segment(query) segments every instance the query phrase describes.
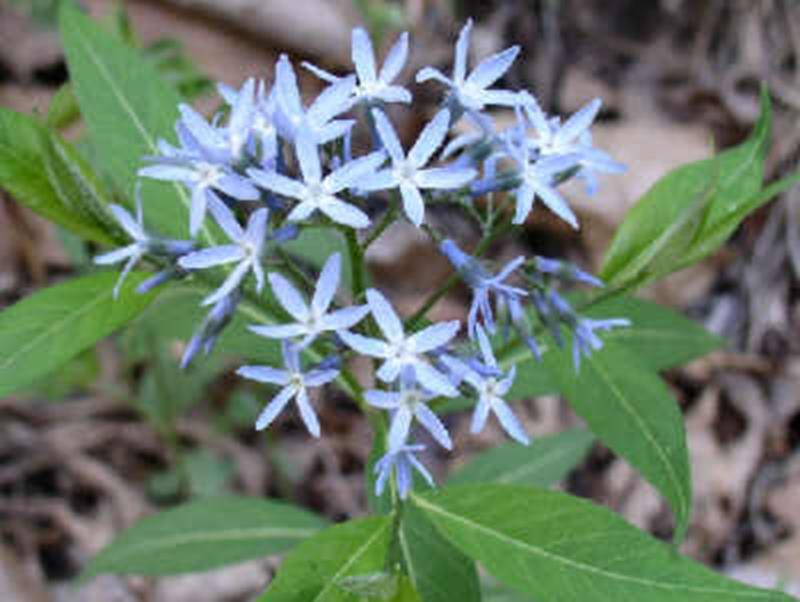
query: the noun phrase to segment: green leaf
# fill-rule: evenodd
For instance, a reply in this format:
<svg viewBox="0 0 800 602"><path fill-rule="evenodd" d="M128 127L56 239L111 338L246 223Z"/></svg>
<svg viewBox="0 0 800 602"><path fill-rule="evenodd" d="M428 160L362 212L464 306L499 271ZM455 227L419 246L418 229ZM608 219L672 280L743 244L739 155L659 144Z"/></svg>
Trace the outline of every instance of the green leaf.
<svg viewBox="0 0 800 602"><path fill-rule="evenodd" d="M466 554L483 564L487 571L502 582L536 599L557 602L605 602L615 600L645 600L649 602L789 602L792 598L781 593L753 588L725 578L677 554L674 548L653 539L606 509L563 493L526 487L497 485L479 485L448 488L436 492L413 496L413 501L448 538Z"/></svg>
<svg viewBox="0 0 800 602"><path fill-rule="evenodd" d="M511 442L505 443L478 455L454 473L448 480L447 484L490 483L524 485L536 485L542 487L549 487L561 481L586 455L594 441L594 436L582 429L573 429L562 433L535 438L529 447Z"/></svg>
<svg viewBox="0 0 800 602"><path fill-rule="evenodd" d="M145 60L140 53L104 30L65 2L60 15L60 27L72 85L92 141L99 151L98 158L127 198L132 198L138 170L142 165L142 156L158 154L157 142L160 138L174 140L173 131L181 99L175 90L160 79L157 69ZM143 194L146 217L163 235L185 237L188 227L189 196L181 185L143 180ZM206 226L203 235L209 241L214 239Z"/></svg>
<svg viewBox="0 0 800 602"><path fill-rule="evenodd" d="M618 454L629 462L664 495L672 509L676 519L675 541L681 541L687 528L691 501L690 471L682 416L677 404L660 377L619 344L610 341L605 343L602 353L595 353L583 359L577 375L568 352L547 354L544 363L559 383L559 387L575 412L585 420L592 432Z"/></svg>
<svg viewBox="0 0 800 602"><path fill-rule="evenodd" d="M725 339L711 334L703 328L680 314L655 303L629 297L619 297L595 305L585 312L587 316L594 318L604 318L625 317L631 321L631 327L613 329L602 336L604 340L614 342L621 345L638 358L640 362L655 371L664 370L685 364L692 360L703 356L724 345Z"/></svg>
<svg viewBox="0 0 800 602"><path fill-rule="evenodd" d="M57 134L52 134L31 117L0 107L0 186L6 189L19 202L42 216L84 237L99 242L109 243L113 239L105 232L104 215L105 194L90 169ZM88 202L92 202L97 211L88 211ZM69 189L72 194L64 194L64 189Z"/></svg>
<svg viewBox="0 0 800 602"><path fill-rule="evenodd" d="M258 598L258 602L288 602L292 601L315 602L358 602L360 597L341 586L351 584L348 577L372 575L383 571L391 529L391 517L380 516L354 520L334 526L307 540L286 557L276 577L266 592Z"/></svg>
<svg viewBox="0 0 800 602"><path fill-rule="evenodd" d="M404 508L399 535L399 541L402 562L405 572L424 602L450 602L454 600L461 602L480 602L481 598L478 577L474 562L464 555L439 533L424 514L410 503Z"/></svg>
<svg viewBox="0 0 800 602"><path fill-rule="evenodd" d="M330 256L337 251L342 255L342 279L340 284L343 289L350 289L352 282L352 268L350 264L347 245L341 233L332 227L320 228L302 228L297 239L287 243L284 247L289 253L306 261L317 268L321 268Z"/></svg>
<svg viewBox="0 0 800 602"><path fill-rule="evenodd" d="M230 497L212 497L180 506L143 519L120 535L91 561L85 570L84 577L90 577L101 573L163 575L206 570L229 564L283 552L313 535L326 524L322 519L304 510L281 502L254 498Z"/></svg>
<svg viewBox="0 0 800 602"><path fill-rule="evenodd" d="M0 397L25 387L130 321L148 305L154 295L140 295L134 292L135 287L144 279L144 274L130 274L115 301L111 293L119 274L107 272L78 278L38 291L0 313Z"/></svg>

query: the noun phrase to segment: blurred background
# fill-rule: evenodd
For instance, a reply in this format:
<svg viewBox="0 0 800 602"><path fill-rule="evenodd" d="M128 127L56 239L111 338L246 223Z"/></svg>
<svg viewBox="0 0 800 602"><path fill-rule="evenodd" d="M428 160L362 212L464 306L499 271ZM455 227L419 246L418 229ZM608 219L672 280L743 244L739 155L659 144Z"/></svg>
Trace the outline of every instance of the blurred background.
<svg viewBox="0 0 800 602"><path fill-rule="evenodd" d="M145 51L165 76L208 114L219 105L212 81L238 85L250 75L271 80L275 61L282 51L340 73L350 70L350 28L363 23L373 32L381 55L400 30L412 33L412 56L402 76L415 95L415 113L400 109L394 116L409 141L435 110L438 90L413 84L413 73L426 63L449 68L455 34L468 15L477 19L472 50L476 59L518 43L524 51L503 82L504 87L530 89L548 110L567 115L598 95L605 103L594 132L596 144L630 167L625 175L604 178L595 198L572 189L567 193L583 227L576 233L546 212L533 212L521 238L499 241L488 254L499 261L523 252L562 257L596 270L615 229L636 199L671 168L742 141L758 117L758 91L762 81L770 86L775 116L767 179L795 170L800 156L800 3L795 0L546 0L146 0L115 3L91 0L80 2L113 32ZM203 574L161 579L102 577L78 586L70 583L87 560L119 531L150 511L194 497L233 492L290 499L336 520L365 513L362 471L370 444L370 431L348 400L330 391L320 408L326 436L313 441L290 414L267 433L256 434L251 427L266 395L235 378L236 359L214 356L187 376L176 368L185 339L154 345L146 328L99 344L23 394L0 400L0 601L141 601L244 601L261 591L279 563L270 559ZM644 296L685 313L730 342L725 349L665 375L685 414L694 480L693 522L684 552L732 576L768 586L784 581L800 595L800 189L796 187L749 218L719 254L642 292ZM68 77L54 19L59 0L4 0L0 5L0 106L45 114L56 101L68 137L82 135L75 108L61 87ZM0 191L0 303L5 306L65 276L89 268L94 249L32 215ZM670 533L669 511L653 490L601 445L595 445L586 460L563 482L563 488L606 505L659 537ZM369 252L374 277L402 311L412 311L451 269L415 228L398 223ZM519 402L518 413L530 433L541 436L579 424L564 402L555 396ZM439 478L473 454L504 439L497 429L469 437L467 416L448 417L456 452L430 459ZM464 317L469 296L460 289L435 306L436 319ZM431 213L467 244L477 236L468 220L442 210ZM303 90L311 97L320 90L319 81L300 70Z"/></svg>

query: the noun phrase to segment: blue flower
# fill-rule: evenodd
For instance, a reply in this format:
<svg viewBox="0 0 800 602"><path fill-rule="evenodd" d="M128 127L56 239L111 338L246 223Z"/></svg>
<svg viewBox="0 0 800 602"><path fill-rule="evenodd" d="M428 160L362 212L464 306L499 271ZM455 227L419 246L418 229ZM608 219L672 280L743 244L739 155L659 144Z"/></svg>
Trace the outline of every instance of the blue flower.
<svg viewBox="0 0 800 602"><path fill-rule="evenodd" d="M545 205L574 228L578 228L577 219L568 205L555 188L558 183L555 177L578 166L579 156L572 154L547 156L531 160L531 154L527 141L521 128L508 132L506 136L506 150L510 158L517 164L519 183L516 190L516 208L513 223L520 224L525 221L533 206L535 198L541 198Z"/></svg>
<svg viewBox="0 0 800 602"><path fill-rule="evenodd" d="M524 93L522 97L522 105L528 120L536 132L536 137L529 139L529 146L543 157L576 154L577 163L583 168L580 173L587 181L589 192L593 193L596 187L593 172L620 173L626 171L626 166L613 160L607 153L593 147L589 129L602 105L601 98L594 99L570 117L562 124L559 118L548 118L532 95Z"/></svg>
<svg viewBox="0 0 800 602"><path fill-rule="evenodd" d="M153 164L137 171L139 176L165 181L174 181L182 183L190 190L191 198L189 231L194 237L200 229L210 199L219 199L218 191L238 200L256 200L259 195L257 190L249 181L232 170L226 163L233 160L224 132L213 127L201 116L188 105L181 105L180 109L182 117L177 126L183 148L175 148L164 142L158 144L163 156L144 158Z"/></svg>
<svg viewBox="0 0 800 602"><path fill-rule="evenodd" d="M451 239L445 239L439 246L440 250L448 259L467 284L472 290L473 295L468 316L468 332L470 337L474 338L478 319L482 318L484 326L491 332L495 331L494 319L491 304L490 295L494 294L497 299L504 298L507 303L510 298L524 297L528 294L524 290L503 283L511 274L525 262L525 258L520 256L511 261L496 275L491 275L476 258L463 252Z"/></svg>
<svg viewBox="0 0 800 602"><path fill-rule="evenodd" d="M386 298L378 290L368 288L366 295L371 312L386 340L371 338L341 330L339 335L346 344L359 353L385 360L377 372L378 378L385 382L394 382L402 372L413 372L415 378L425 388L437 394L453 397L459 394L447 377L434 367L425 355L447 345L456 335L461 326L458 320L432 325L412 335L406 335L401 321Z"/></svg>
<svg viewBox="0 0 800 602"><path fill-rule="evenodd" d="M322 270L310 306L305 300L303 296L289 281L279 274L271 272L268 276L273 292L283 307L298 322L282 325L251 326L250 330L255 333L270 338L284 339L292 337L303 337L300 348L307 346L322 332L337 331L352 327L369 313L368 305L350 307L328 312L339 284L341 269L341 255L335 252L327 261Z"/></svg>
<svg viewBox="0 0 800 602"><path fill-rule="evenodd" d="M364 29L359 27L352 30L352 59L355 67L358 80L358 84L352 92L357 100L369 103L380 102L390 103L395 102L410 103L412 99L410 92L401 86L392 84L404 66L408 56L408 34L404 32L399 37L388 53L379 74L376 69L374 50L369 35ZM329 73L310 63L304 61L303 66L323 80L333 84L339 82L342 78Z"/></svg>
<svg viewBox="0 0 800 602"><path fill-rule="evenodd" d="M318 387L333 381L340 371L332 368L316 369L303 373L298 348L287 341L282 341L282 353L286 370L278 369L266 366L242 366L236 371L240 376L260 382L278 385L282 387L262 411L256 422L256 430L262 430L269 426L290 401L294 399L306 428L313 437L320 437L320 425L316 414L310 402L307 389L311 387Z"/></svg>
<svg viewBox="0 0 800 602"><path fill-rule="evenodd" d="M186 369L199 351L203 351L205 355L209 355L222 332L232 318L241 298L237 290L216 302L200 326L193 335L183 354L180 365L181 369Z"/></svg>
<svg viewBox="0 0 800 602"><path fill-rule="evenodd" d="M304 108L295 73L290 61L286 55L281 55L276 66L275 92L278 109L275 114L275 121L279 134L290 141L294 141L297 132L302 129L307 129L312 133L316 144L324 144L344 135L355 123L351 120L338 120L334 118L350 109L353 103L352 94L355 87L355 76L342 78L324 90L308 109Z"/></svg>
<svg viewBox="0 0 800 602"><path fill-rule="evenodd" d="M248 79L239 91L224 84L218 84L218 91L231 108L231 116L226 129L231 150L238 157L244 147L249 152L258 156L262 162L272 159L277 155L277 131L274 124L274 117L277 106L274 90L268 93L266 83L261 80L254 83L252 79ZM258 148L251 148L249 141L258 141Z"/></svg>
<svg viewBox="0 0 800 602"><path fill-rule="evenodd" d="M233 244L222 245L203 249L181 257L178 262L181 267L191 270L204 269L216 266L238 263L217 291L203 299L203 305L215 304L240 286L248 272L252 271L256 277L257 291L261 291L265 282L261 260L267 236L267 224L268 212L266 208L258 209L250 215L246 229L242 228L231 211L220 201L212 199L210 209L217 222Z"/></svg>
<svg viewBox="0 0 800 602"><path fill-rule="evenodd" d="M416 453L424 450L425 446L421 444L410 444L395 449L391 449L374 465L374 472L377 476L375 484L375 496L382 496L387 481L394 470L399 497L405 499L413 484L412 469L417 471L430 485L434 487L434 482L430 473L415 456Z"/></svg>
<svg viewBox="0 0 800 602"><path fill-rule="evenodd" d="M126 261L118 280L113 290L113 298L117 298L122 285L126 277L133 268L149 250L151 239L144 229L141 199L137 194L136 203L136 219L121 205L113 204L108 206L116 220L125 232L132 238L134 242L124 247L94 257L94 263L100 265L109 265Z"/></svg>
<svg viewBox="0 0 800 602"><path fill-rule="evenodd" d="M473 22L470 18L460 32L456 45L452 78L449 78L433 67L426 67L417 72L416 81L420 83L433 79L442 83L450 89L451 97L461 108L473 111L480 111L487 105L515 106L520 102L517 92L502 90L494 90L488 89L507 72L520 50L519 46L514 46L481 61L468 76L467 71L469 40Z"/></svg>
<svg viewBox="0 0 800 602"><path fill-rule="evenodd" d="M494 413L506 433L512 438L525 445L529 444L529 439L524 429L503 398L511 388L516 374L516 365L512 367L506 374L499 370L490 342L483 328L477 326L477 337L485 369L469 369L463 374L464 379L480 396L474 412L471 424L471 431L474 435L481 431L484 427L490 412Z"/></svg>
<svg viewBox="0 0 800 602"><path fill-rule="evenodd" d="M603 345L603 341L594 333L597 331L607 331L617 327L626 327L631 325L629 319L618 318L598 320L586 318L580 318L574 328L573 353L573 361L576 372L580 370L580 360L581 356L587 357L594 351L601 349Z"/></svg>
<svg viewBox="0 0 800 602"><path fill-rule="evenodd" d="M365 397L368 403L375 407L392 411L392 416L388 439L388 445L390 449L401 448L406 442L412 421L416 419L445 449L452 450L452 442L446 428L426 403L438 395L419 387L414 383L407 383L401 378L400 391L371 390L366 392Z"/></svg>
<svg viewBox="0 0 800 602"><path fill-rule="evenodd" d="M450 114L447 109L441 110L423 130L406 157L395 131L388 119L382 111L374 109L372 113L378 133L391 159L392 167L380 171L364 180L359 187L367 191L381 190L399 187L403 201L404 213L415 226L420 226L424 217L424 204L420 189L456 189L466 184L478 174L474 169L446 167L442 168L423 168L443 142L449 129Z"/></svg>
<svg viewBox="0 0 800 602"><path fill-rule="evenodd" d="M596 277L580 269L576 266L568 262L538 256L534 258L534 265L535 269L544 274L548 274L567 281L579 282L585 284L595 287L603 287L604 283Z"/></svg>

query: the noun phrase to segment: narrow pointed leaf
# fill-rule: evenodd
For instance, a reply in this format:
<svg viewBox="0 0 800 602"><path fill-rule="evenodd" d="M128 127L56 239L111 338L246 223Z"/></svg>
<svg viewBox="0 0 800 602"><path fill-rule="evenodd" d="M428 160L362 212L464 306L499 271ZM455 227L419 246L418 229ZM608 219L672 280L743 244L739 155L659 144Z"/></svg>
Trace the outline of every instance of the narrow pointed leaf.
<svg viewBox="0 0 800 602"><path fill-rule="evenodd" d="M447 485L478 483L492 483L514 485L535 485L541 487L549 487L559 482L585 457L594 441L594 437L583 429L576 429L557 434L535 438L528 447L510 441L477 455L448 479Z"/></svg>
<svg viewBox="0 0 800 602"><path fill-rule="evenodd" d="M495 485L479 485L447 488L439 491L414 496L412 500L459 549L482 564L490 574L505 584L538 600L557 602L606 602L612 600L645 600L649 602L790 602L791 598L779 592L756 589L725 578L678 554L675 549L646 535L606 509L563 493L527 487Z"/></svg>
<svg viewBox="0 0 800 602"><path fill-rule="evenodd" d="M145 278L144 274L130 273L116 301L111 295L119 275L114 272L105 272L78 278L39 291L0 312L0 397L23 388L127 323L142 311L152 301L153 295L137 295L133 289Z"/></svg>
<svg viewBox="0 0 800 602"><path fill-rule="evenodd" d="M391 529L391 521L389 517L372 517L352 521L334 526L305 541L284 559L276 577L262 596L258 598L258 602L287 602L291 601L316 602L357 602L360 598L345 587L350 583L346 579L356 576L370 576L383 571Z"/></svg>
<svg viewBox="0 0 800 602"><path fill-rule="evenodd" d="M90 577L101 573L163 575L206 570L233 563L283 552L317 533L326 524L322 519L306 511L281 502L254 498L224 497L212 497L203 500L186 504L143 519L120 535L91 561L83 576Z"/></svg>

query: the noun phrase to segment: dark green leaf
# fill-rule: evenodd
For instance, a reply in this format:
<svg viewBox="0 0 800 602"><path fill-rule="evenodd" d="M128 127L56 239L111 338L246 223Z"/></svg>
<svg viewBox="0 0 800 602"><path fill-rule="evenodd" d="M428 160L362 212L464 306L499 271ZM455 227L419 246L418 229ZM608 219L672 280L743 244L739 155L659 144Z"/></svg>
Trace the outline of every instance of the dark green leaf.
<svg viewBox="0 0 800 602"><path fill-rule="evenodd" d="M413 501L452 542L465 553L481 563L497 579L537 600L557 602L603 602L621 600L640 600L650 602L790 602L791 597L778 592L756 589L725 578L677 554L674 548L652 539L606 509L563 493L526 487L495 485L478 485L452 488L413 497Z"/></svg>
<svg viewBox="0 0 800 602"><path fill-rule="evenodd" d="M583 359L577 375L570 356L567 352L547 354L544 361L574 411L586 421L592 432L612 449L633 465L668 500L676 519L675 539L679 542L683 538L688 522L691 500L690 472L682 416L676 402L659 376L619 344L608 341L601 352Z"/></svg>
<svg viewBox="0 0 800 602"><path fill-rule="evenodd" d="M138 295L133 290L143 279L143 274L130 274L117 299L112 298L112 290L118 278L118 273L105 272L79 278L37 292L0 313L0 397L28 385L128 322L143 310L152 299L152 295Z"/></svg>
<svg viewBox="0 0 800 602"><path fill-rule="evenodd" d="M473 458L448 479L448 484L491 483L525 485L536 485L542 487L548 487L557 483L584 458L595 439L591 434L581 429L576 429L557 434L535 438L529 447L512 442L504 443Z"/></svg>
<svg viewBox="0 0 800 602"><path fill-rule="evenodd" d="M258 600L262 602L287 602L291 601L316 602L359 602L359 596L349 592L341 585L348 577L373 575L383 571L391 528L391 517L372 517L352 521L332 527L307 540L286 557L276 577L267 590Z"/></svg>
<svg viewBox="0 0 800 602"><path fill-rule="evenodd" d="M399 538L402 563L405 571L423 602L449 602L455 600L462 602L480 602L480 587L474 562L465 556L440 534L423 513L411 504L407 504L403 512Z"/></svg>
<svg viewBox="0 0 800 602"><path fill-rule="evenodd" d="M160 575L206 570L224 565L283 552L315 534L325 524L322 519L306 511L281 502L254 498L214 497L186 504L143 519L117 537L114 541L89 563L83 576L89 577L102 573Z"/></svg>

